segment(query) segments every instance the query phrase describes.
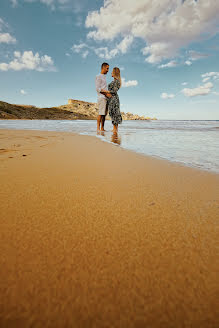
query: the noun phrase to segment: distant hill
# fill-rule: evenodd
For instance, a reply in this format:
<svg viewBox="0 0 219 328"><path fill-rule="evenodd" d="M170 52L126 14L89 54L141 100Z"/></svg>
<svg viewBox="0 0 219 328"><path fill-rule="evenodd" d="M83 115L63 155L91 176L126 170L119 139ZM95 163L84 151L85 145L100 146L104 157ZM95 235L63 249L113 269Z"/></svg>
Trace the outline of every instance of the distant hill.
<svg viewBox="0 0 219 328"><path fill-rule="evenodd" d="M38 108L34 106L24 105L11 104L4 102L0 101L0 119L40 119L63 120L70 120L83 119L87 120L94 119L92 115L83 114L79 112L74 112L70 110L66 110L59 107L43 108Z"/></svg>
<svg viewBox="0 0 219 328"><path fill-rule="evenodd" d="M76 119L85 120L96 120L98 113L97 104L78 100L69 99L68 104L60 106L48 108L40 108L30 105L25 105L11 104L4 102L0 101L0 119L40 119L63 120L78 120ZM122 112L123 120L150 120L149 117L140 116L130 113L126 113ZM106 119L110 119L108 115Z"/></svg>

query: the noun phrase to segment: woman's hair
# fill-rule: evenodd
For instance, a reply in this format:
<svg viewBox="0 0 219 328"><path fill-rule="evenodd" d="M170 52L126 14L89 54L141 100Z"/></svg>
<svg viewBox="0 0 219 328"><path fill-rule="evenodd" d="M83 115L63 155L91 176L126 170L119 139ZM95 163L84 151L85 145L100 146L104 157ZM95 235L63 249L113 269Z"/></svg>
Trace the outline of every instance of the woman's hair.
<svg viewBox="0 0 219 328"><path fill-rule="evenodd" d="M114 67L113 70L113 77L118 80L119 80L120 84L120 88L121 87L122 81L121 82L120 69L118 67Z"/></svg>

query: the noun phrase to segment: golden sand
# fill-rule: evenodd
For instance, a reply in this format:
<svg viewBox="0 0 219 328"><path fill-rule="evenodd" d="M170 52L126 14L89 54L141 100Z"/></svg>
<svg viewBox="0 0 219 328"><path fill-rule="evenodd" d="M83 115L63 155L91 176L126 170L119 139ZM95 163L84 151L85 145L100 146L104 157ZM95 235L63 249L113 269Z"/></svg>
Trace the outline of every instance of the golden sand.
<svg viewBox="0 0 219 328"><path fill-rule="evenodd" d="M126 328L133 327L219 327L219 321L216 297L218 282L216 272L218 268L216 246L219 211L219 175L174 164L167 161L139 155L122 149L118 146L104 143L97 138L66 133L31 131L0 130L0 327L122 327Z"/></svg>

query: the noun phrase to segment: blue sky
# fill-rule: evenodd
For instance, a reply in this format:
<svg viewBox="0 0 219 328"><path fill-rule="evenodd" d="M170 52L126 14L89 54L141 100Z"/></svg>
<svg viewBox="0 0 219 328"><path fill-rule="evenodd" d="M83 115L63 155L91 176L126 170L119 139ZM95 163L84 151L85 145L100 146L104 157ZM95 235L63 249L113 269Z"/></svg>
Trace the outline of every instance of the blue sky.
<svg viewBox="0 0 219 328"><path fill-rule="evenodd" d="M163 119L219 119L219 1L211 0L165 0L161 2L157 0L110 0L104 1L98 0L1 0L0 5L0 100L11 103L28 104L44 107L48 107L65 104L69 98L95 102L96 94L94 82L96 74L100 73L100 64L106 60L110 65L110 73L114 66L120 67L124 85L119 92L122 111ZM111 82L111 73L106 79Z"/></svg>

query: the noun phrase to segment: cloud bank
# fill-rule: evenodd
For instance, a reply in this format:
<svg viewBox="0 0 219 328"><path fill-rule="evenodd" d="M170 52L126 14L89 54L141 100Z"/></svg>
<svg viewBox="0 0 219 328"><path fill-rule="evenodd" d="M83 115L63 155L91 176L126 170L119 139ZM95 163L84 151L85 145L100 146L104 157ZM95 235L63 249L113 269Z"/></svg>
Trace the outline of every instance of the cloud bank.
<svg viewBox="0 0 219 328"><path fill-rule="evenodd" d="M97 11L89 12L85 24L87 28L92 29L87 36L88 38L101 41L101 40L110 41L121 38L125 45L129 37L129 42L128 47L124 46L122 53L126 53L131 44L135 38L140 38L145 42L145 46L142 50L142 54L146 56L145 60L149 63L159 63L163 60L172 58L178 55L181 48L188 46L191 42L198 41L212 37L219 31L218 23L219 19L219 1L213 0L188 0L184 1L180 0L147 0L139 0L135 2L132 0L105 0L103 6ZM191 52L190 57L196 58L201 55Z"/></svg>

